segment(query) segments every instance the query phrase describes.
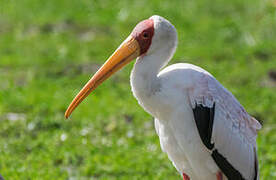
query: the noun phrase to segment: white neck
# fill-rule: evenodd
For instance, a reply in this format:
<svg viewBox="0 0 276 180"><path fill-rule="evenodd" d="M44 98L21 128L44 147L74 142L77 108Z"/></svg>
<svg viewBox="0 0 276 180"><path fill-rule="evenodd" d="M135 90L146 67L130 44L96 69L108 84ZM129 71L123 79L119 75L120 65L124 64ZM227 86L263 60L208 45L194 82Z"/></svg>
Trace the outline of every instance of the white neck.
<svg viewBox="0 0 276 180"><path fill-rule="evenodd" d="M131 73L131 83L132 91L135 97L138 99L139 103L143 103L147 99L156 94L156 92L160 91L161 87L161 83L159 77L158 79L158 74L161 68L167 64L171 58L171 56L175 49L170 49L169 51L166 47L148 55L142 56L138 58L137 59L133 69Z"/></svg>
<svg viewBox="0 0 276 180"><path fill-rule="evenodd" d="M159 85L157 75L160 69L156 64L152 63L149 56L143 56L145 57L137 58L137 59L135 64L131 73L131 83L132 91L134 95L137 99L144 97L148 97L152 95L157 91L158 91Z"/></svg>

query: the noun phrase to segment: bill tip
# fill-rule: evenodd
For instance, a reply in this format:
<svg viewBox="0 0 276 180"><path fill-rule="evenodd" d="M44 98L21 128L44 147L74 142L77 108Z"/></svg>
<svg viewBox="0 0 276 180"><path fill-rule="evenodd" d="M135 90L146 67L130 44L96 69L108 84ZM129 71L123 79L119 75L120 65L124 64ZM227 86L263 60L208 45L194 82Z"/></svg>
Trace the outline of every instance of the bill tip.
<svg viewBox="0 0 276 180"><path fill-rule="evenodd" d="M64 115L65 118L68 119L70 115L71 114L66 111Z"/></svg>

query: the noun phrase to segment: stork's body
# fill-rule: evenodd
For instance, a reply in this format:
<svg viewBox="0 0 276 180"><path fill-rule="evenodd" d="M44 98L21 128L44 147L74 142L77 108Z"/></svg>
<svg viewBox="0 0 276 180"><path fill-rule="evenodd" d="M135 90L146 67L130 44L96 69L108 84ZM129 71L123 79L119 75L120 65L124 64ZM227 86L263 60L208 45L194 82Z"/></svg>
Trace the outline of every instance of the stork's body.
<svg viewBox="0 0 276 180"><path fill-rule="evenodd" d="M225 118L215 120L221 121L221 125L215 122L217 126L212 130L216 130L215 138L219 141L221 150L228 155L232 162L242 169L241 172L249 179L254 179L257 161L254 150L256 147L255 140L256 134L249 128L254 125L259 127L259 124L246 113L230 92L221 86L218 81L206 71L194 65L182 63L169 66L156 75L155 81L159 81L158 88L148 88L141 86L137 86L138 82L135 82L135 70L139 65L135 63L131 81L133 92L139 103L145 110L155 117L155 125L156 131L159 137L162 150L167 153L169 158L180 173L185 173L192 179L215 180L220 170L217 164L212 157L212 150L207 148L202 141L196 124L193 110L196 108L196 104L202 104L203 106L212 108L215 102L216 106L215 116ZM237 122L231 121L230 116L236 117ZM147 77L147 75L140 75L136 77ZM248 159L244 163L244 157ZM148 80L144 79L146 85ZM230 108L229 112L226 106ZM220 111L225 108L225 111ZM143 80L140 79L141 84Z"/></svg>
<svg viewBox="0 0 276 180"><path fill-rule="evenodd" d="M197 87L192 84L190 84L184 81L185 77L190 77L188 73L194 66L187 64L180 64L169 67L166 74L166 69L159 74L155 74L155 81L160 81L156 85L158 87L145 87L146 84L156 84L154 83L148 83L148 79L144 79L144 87L142 84L143 80L141 78L150 76L139 74L135 74L138 64L135 65L132 75L131 83L133 92L139 103L145 110L155 117L155 128L160 140L162 150L167 153L169 158L180 173L184 173L193 179L204 179L208 180L210 179L214 180L219 169L214 163L210 154L203 144L198 133L196 125L193 116L192 107L188 95L189 91ZM179 69L182 76L178 76L177 71ZM135 77L135 76L139 77L140 85ZM195 74L202 72L194 71Z"/></svg>
<svg viewBox="0 0 276 180"><path fill-rule="evenodd" d="M177 45L177 36L175 28L166 20L159 16L154 16L137 25L131 35L119 48L93 77L73 101L66 113L67 118L74 109L88 94L113 73L119 69L128 62L131 58L139 56L137 59L131 74L131 85L133 93L141 106L149 113L155 117L155 125L156 131L159 137L162 150L167 153L169 158L173 163L177 170L187 179L188 177L194 180L205 180L222 179L222 176L232 180L246 179L253 180L258 179L258 164L256 152L256 140L257 130L261 127L259 123L249 115L231 93L224 88L210 73L196 66L189 64L174 64L160 71L169 61L174 53ZM139 54L137 54L137 45L139 48Z"/></svg>

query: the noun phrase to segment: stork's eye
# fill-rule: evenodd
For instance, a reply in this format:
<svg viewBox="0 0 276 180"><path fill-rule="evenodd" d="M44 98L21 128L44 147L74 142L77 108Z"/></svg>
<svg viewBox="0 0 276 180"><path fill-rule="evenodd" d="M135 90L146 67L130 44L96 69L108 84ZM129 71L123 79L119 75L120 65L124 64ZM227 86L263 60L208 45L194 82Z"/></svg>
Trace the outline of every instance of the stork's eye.
<svg viewBox="0 0 276 180"><path fill-rule="evenodd" d="M143 32L143 37L144 39L148 39L149 37L149 33L147 32Z"/></svg>

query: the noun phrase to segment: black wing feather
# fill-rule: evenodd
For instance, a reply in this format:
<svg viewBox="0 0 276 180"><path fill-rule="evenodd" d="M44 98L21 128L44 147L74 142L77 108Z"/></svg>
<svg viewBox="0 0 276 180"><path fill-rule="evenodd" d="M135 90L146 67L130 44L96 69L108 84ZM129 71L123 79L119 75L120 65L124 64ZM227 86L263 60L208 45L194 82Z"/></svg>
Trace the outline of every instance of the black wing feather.
<svg viewBox="0 0 276 180"><path fill-rule="evenodd" d="M193 112L197 128L199 132L200 137L206 147L210 150L212 150L214 146L211 142L212 133L214 116L215 109L215 105L214 103L212 108L206 107L205 107L201 104L196 104L195 109L194 107Z"/></svg>
<svg viewBox="0 0 276 180"><path fill-rule="evenodd" d="M238 171L229 163L225 157L223 157L216 149L212 152L212 156L214 160L218 166L228 179L229 180L244 180L244 179L239 171Z"/></svg>
<svg viewBox="0 0 276 180"><path fill-rule="evenodd" d="M215 102L212 107L206 107L201 104L196 104L195 108L193 108L193 111L194 117L199 134L201 139L203 143L208 149L212 151L212 155L211 155L213 159L217 165L228 179L229 180L242 180L244 179L239 171L234 168L223 155L219 153L217 149L214 148L215 144L211 142L213 126L214 119L215 113Z"/></svg>

